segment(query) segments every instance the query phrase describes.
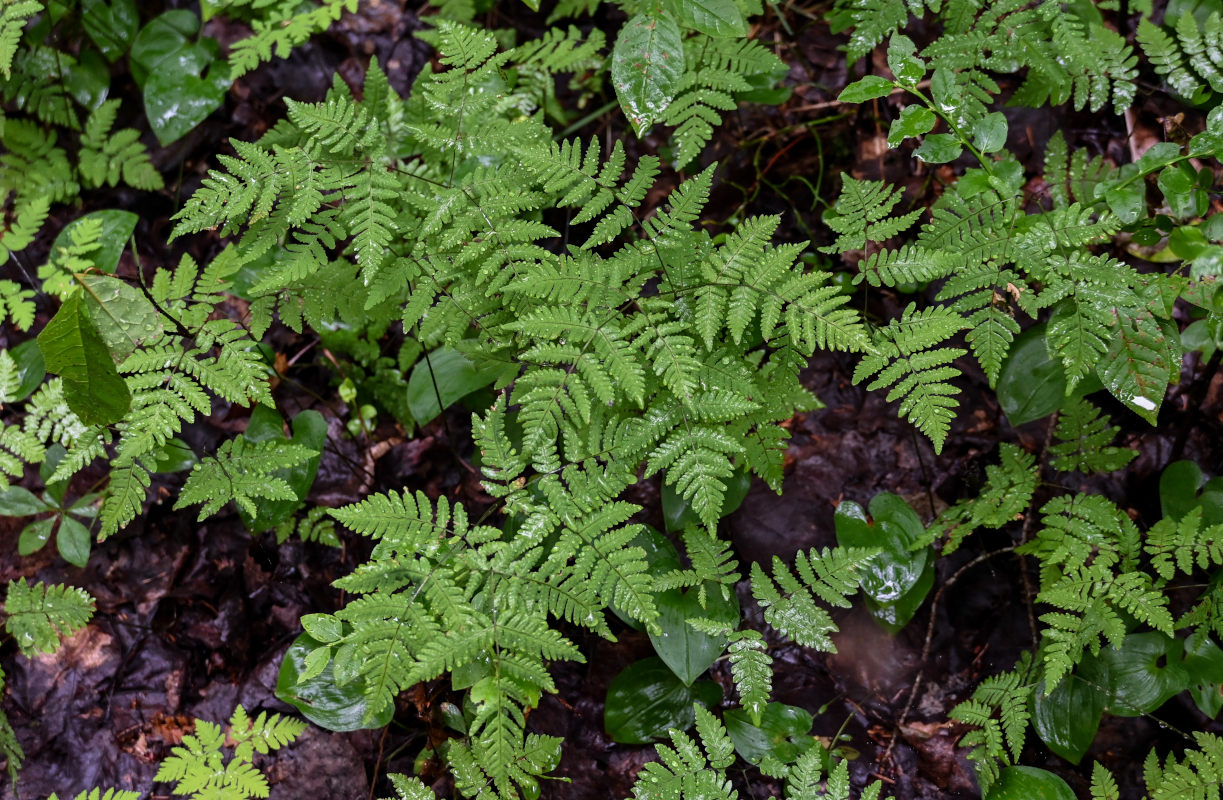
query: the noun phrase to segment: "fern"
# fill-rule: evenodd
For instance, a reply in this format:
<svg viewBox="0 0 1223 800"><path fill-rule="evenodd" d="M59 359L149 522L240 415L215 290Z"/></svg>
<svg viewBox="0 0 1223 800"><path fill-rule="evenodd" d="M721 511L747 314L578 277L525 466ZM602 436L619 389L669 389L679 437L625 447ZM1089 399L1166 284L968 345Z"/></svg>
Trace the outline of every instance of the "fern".
<svg viewBox="0 0 1223 800"><path fill-rule="evenodd" d="M232 502L253 517L259 516L255 500L298 500L297 495L288 482L274 474L279 469L296 466L317 456L317 452L305 447L273 440L252 443L243 437L222 442L216 454L200 461L194 466L175 503L175 509L202 503L199 520L212 515L228 502Z"/></svg>
<svg viewBox="0 0 1223 800"><path fill-rule="evenodd" d="M0 70L6 79L12 78L11 68L24 28L31 17L43 10L43 4L35 0L5 0L0 6Z"/></svg>
<svg viewBox="0 0 1223 800"><path fill-rule="evenodd" d="M94 613L94 600L83 590L62 585L29 584L23 579L9 582L4 605L6 631L15 641L20 651L28 657L40 653L52 653L57 650L62 639L84 628Z"/></svg>
<svg viewBox="0 0 1223 800"><path fill-rule="evenodd" d="M1212 797L1217 794L1219 784L1223 782L1223 739L1215 735L1196 731L1192 736L1198 747L1186 750L1180 760L1170 754L1162 763L1153 751L1144 765L1144 778L1152 800L1172 800L1176 798Z"/></svg>
<svg viewBox="0 0 1223 800"><path fill-rule="evenodd" d="M147 151L139 142L139 131L129 128L111 132L120 106L118 100L107 100L92 112L82 134L79 167L84 186L92 188L104 185L117 186L120 180L136 189L159 190L165 183L152 164Z"/></svg>
<svg viewBox="0 0 1223 800"><path fill-rule="evenodd" d="M967 535L982 527L997 529L1021 518L1029 506L1038 483L1038 471L1035 457L1015 445L1005 443L1000 446L1000 464L986 466L986 483L977 497L962 500L942 512L934 524L928 529L927 538L916 541L914 547L927 547L940 530L947 532L947 539L942 552L946 555L956 550Z"/></svg>
<svg viewBox="0 0 1223 800"><path fill-rule="evenodd" d="M961 746L970 748L969 757L974 763L976 772L983 794L987 794L999 778L999 763L1006 765L1015 764L1020 758L1031 713L1032 677L1033 668L1030 655L1025 653L1013 670L986 678L974 691L972 698L957 705L951 712L951 718L975 727L961 739Z"/></svg>
<svg viewBox="0 0 1223 800"><path fill-rule="evenodd" d="M836 649L829 635L838 630L830 615L819 603L840 607L850 607L848 597L858 590L857 571L875 555L873 551L837 548L820 552L798 553L795 558L796 575L775 556L771 576L756 562L751 567L751 584L753 595L764 610L765 620L780 633L802 645L834 653Z"/></svg>
<svg viewBox="0 0 1223 800"><path fill-rule="evenodd" d="M313 35L327 29L346 10L350 13L356 13L357 0L323 0L319 5L312 4L303 11L298 4L289 3L279 4L268 17L255 20L252 35L237 42L232 47L229 58L231 78L237 79L260 64L274 58L286 58L292 49L308 40Z"/></svg>
<svg viewBox="0 0 1223 800"><path fill-rule="evenodd" d="M1218 49L1223 40L1223 21L1217 13L1211 14L1202 28L1192 13L1184 13L1179 17L1173 37L1146 18L1141 19L1137 31L1137 39L1145 54L1173 92L1191 102L1201 102L1213 92L1223 91L1223 60Z"/></svg>
<svg viewBox="0 0 1223 800"><path fill-rule="evenodd" d="M949 363L967 352L960 348L934 347L965 326L959 316L944 308L934 307L919 312L911 303L900 318L877 332L872 350L857 366L853 379L856 384L873 377L868 389L890 388L887 401L901 400L899 412L932 440L936 452L941 452L957 402L951 397L960 391L949 382L961 373Z"/></svg>
<svg viewBox="0 0 1223 800"><path fill-rule="evenodd" d="M1136 450L1109 446L1120 428L1108 425L1108 417L1100 418L1100 410L1084 399L1080 399L1063 408L1054 435L1059 441L1049 447L1053 466L1062 471L1098 472L1109 472L1123 468L1138 456Z"/></svg>
<svg viewBox="0 0 1223 800"><path fill-rule="evenodd" d="M195 719L195 733L183 736L182 745L173 748L170 756L162 761L153 780L174 784L173 794L199 800L214 798L267 798L270 788L267 779L253 764L254 753L267 754L290 743L307 728L303 722L263 712L252 721L242 707L238 705L229 722L228 730L217 724ZM226 746L233 746L233 752L226 756Z"/></svg>

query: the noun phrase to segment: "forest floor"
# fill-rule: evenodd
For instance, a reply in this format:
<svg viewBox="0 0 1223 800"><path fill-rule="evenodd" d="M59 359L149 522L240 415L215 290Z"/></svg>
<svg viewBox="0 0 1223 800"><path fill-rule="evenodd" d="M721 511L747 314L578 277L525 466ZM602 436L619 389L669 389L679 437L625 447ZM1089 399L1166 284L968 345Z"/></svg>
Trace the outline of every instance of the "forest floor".
<svg viewBox="0 0 1223 800"><path fill-rule="evenodd" d="M299 616L340 605L331 581L349 572L369 552L353 537L340 549L248 534L235 513L196 523L193 511L171 510L182 476L156 476L152 507L126 531L95 548L86 569L69 566L49 548L27 558L16 557L20 520L0 518L0 579L26 577L81 586L98 599L95 620L53 657L21 659L10 645L0 652L10 691L3 703L26 753L19 798L71 797L87 786L149 787L157 763L197 719L224 720L239 702L249 710L293 711L273 696L280 660L300 629ZM1020 651L1033 646L1032 576L1013 555L977 560L1004 542L981 534L939 564L935 590L910 625L891 637L860 609L839 613L836 655L775 642L775 700L804 707L816 716L814 735L842 739L852 751L855 786L876 775L899 800L978 797L970 765L956 745L965 730L947 716L983 677L1011 667ZM1002 441L1042 449L1047 420L1011 428L981 375L967 374L961 412L940 456L878 395L851 385L851 357L819 355L805 372L805 382L827 407L794 417L783 496L754 484L740 509L721 523L743 566L834 542L833 511L842 499L866 504L878 491L897 492L927 517L978 488ZM850 78L821 3L769 12L755 34L787 60L792 97L779 106L746 106L730 116L710 151L722 164L707 216L716 222L745 214L781 214L783 237L826 245L829 234L819 221L843 174L901 182L910 208L929 204L952 175L885 147L889 103L841 107L834 99ZM166 242L170 216L234 138L253 140L284 114L283 98L319 100L336 72L357 87L369 56L376 55L403 93L432 53L412 36L420 21L388 0L370 0L308 46L237 81L224 107L186 138L152 156L171 186L157 196L111 189L86 193L86 208L63 211L65 221L83 211L120 206L142 215L136 239L145 265L178 260ZM408 438L386 414L369 436L354 440L343 428L348 413L334 390L334 375L310 339L281 330L271 342L291 365L276 395L283 409L317 408L329 420L330 434L310 503L337 507L378 491L404 487L479 505L488 502L470 465L470 413L457 407ZM624 628L613 643L575 632L588 663L556 666L557 691L529 716L531 729L565 737L564 758L544 798L627 798L638 768L653 756L653 747L614 744L602 728L603 703L609 681L621 668L652 651L646 635ZM440 680L405 694L388 729L341 734L313 727L268 764L273 799L306 796L344 800L385 796L387 772L412 772L419 752L443 736L437 709L453 695ZM1127 470L1089 482L1147 525L1159 517L1158 474L1172 459L1193 458L1209 475L1223 472L1223 377L1194 354L1153 428L1118 405L1102 402L1139 456ZM1165 113L1147 91L1127 117L1009 109L1011 148L1023 161L1034 203L1042 192L1040 154L1051 132L1061 129L1070 144L1123 162L1164 136ZM1178 741L1185 730L1221 730L1185 700L1175 699L1155 717L1106 718L1085 764L1099 759L1123 780L1123 796L1138 796L1142 758L1153 744ZM211 420L185 431L183 438L199 453L245 426L247 409L218 406ZM1031 735L1023 762L1054 770L1082 791L1085 773L1052 755ZM592 121L581 134L623 137L644 153L666 142L654 136L634 145L617 111ZM910 299L877 290L854 297L872 315L895 317ZM657 478L632 490L643 520L662 528ZM541 33L543 17L493 12L487 25L517 28L524 39ZM733 773L744 798L776 796L778 785L747 770ZM425 762L421 777L451 795L441 765ZM217 241L198 236L185 246L202 259L215 251ZM739 587L749 621L763 628L757 606ZM215 25L206 32L225 42L235 34ZM713 676L729 689L730 675L719 663ZM38 264L49 237L29 251ZM2 332L0 343L11 348L20 340ZM43 321L54 309L40 300Z"/></svg>

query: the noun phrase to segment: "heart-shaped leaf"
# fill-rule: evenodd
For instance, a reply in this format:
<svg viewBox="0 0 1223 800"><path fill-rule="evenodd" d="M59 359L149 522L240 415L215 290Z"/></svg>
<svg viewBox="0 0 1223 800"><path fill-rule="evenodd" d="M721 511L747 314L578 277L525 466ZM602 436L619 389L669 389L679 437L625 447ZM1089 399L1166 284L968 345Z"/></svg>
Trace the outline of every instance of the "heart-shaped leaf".
<svg viewBox="0 0 1223 800"><path fill-rule="evenodd" d="M318 672L316 663L330 656L327 647L303 633L297 637L286 652L281 665L275 692L277 698L297 708L308 720L328 730L340 732L384 727L389 723L394 711L393 705L387 705L378 713L367 719L368 707L366 682L360 678L339 686L333 674L333 665L329 662ZM316 671L315 676L299 682L299 677Z"/></svg>
<svg viewBox="0 0 1223 800"><path fill-rule="evenodd" d="M727 731L739 755L750 763L759 764L766 756L771 756L784 764L792 763L816 743L816 739L809 735L813 722L812 715L804 709L780 703L770 702L766 706L759 725L754 725L745 709L729 709L723 716Z"/></svg>
<svg viewBox="0 0 1223 800"><path fill-rule="evenodd" d="M984 800L1077 800L1073 791L1064 779L1046 770L1025 766L1012 766L1002 769L998 780L985 795Z"/></svg>
<svg viewBox="0 0 1223 800"><path fill-rule="evenodd" d="M629 744L643 744L664 737L670 729L687 730L695 721L694 701L711 708L720 701L722 694L721 686L711 681L701 681L689 686L682 681L659 658L648 658L633 663L619 673L611 682L606 699L604 717L605 729L614 741Z"/></svg>
<svg viewBox="0 0 1223 800"><path fill-rule="evenodd" d="M723 636L714 636L698 631L686 623L689 618L702 617L725 623L732 628L738 626L740 610L737 595L729 591L726 597L715 587L707 588L704 608L700 605L698 587L687 590L673 589L657 594L656 600L659 611L658 623L660 630L656 633L650 633L650 638L658 655L686 685L691 685L723 652L729 640Z"/></svg>
<svg viewBox="0 0 1223 800"><path fill-rule="evenodd" d="M1051 693L1045 694L1043 682L1034 692L1032 719L1034 730L1051 750L1072 763L1078 764L1096 736L1106 701L1106 692L1076 673L1062 679ZM1094 672L1096 680L1101 674Z"/></svg>
<svg viewBox="0 0 1223 800"><path fill-rule="evenodd" d="M81 0L81 20L86 32L109 61L115 61L128 49L139 26L139 17L135 0Z"/></svg>
<svg viewBox="0 0 1223 800"><path fill-rule="evenodd" d="M860 585L869 602L872 613L883 625L894 632L906 625L921 604L933 583L933 572L930 564L929 549L910 550L911 544L925 533L920 519L902 498L890 493L881 493L872 498L869 508L873 522L868 520L866 511L857 503L846 501L838 506L834 519L838 543L843 547L877 548L880 552L861 571Z"/></svg>

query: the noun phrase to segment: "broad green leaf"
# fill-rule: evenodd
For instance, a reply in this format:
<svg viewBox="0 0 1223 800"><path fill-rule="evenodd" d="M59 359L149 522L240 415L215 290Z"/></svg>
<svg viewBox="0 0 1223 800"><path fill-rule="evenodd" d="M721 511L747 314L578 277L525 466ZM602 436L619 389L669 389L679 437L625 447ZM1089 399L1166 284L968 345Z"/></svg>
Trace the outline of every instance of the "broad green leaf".
<svg viewBox="0 0 1223 800"><path fill-rule="evenodd" d="M899 631L910 620L932 586L933 573L929 566L929 549L910 550L911 544L924 534L924 527L916 514L901 497L887 492L874 495L869 505L871 520L867 519L867 511L853 501L841 502L833 519L839 546L879 549L879 554L861 569L860 585L867 598L872 615L891 632Z"/></svg>
<svg viewBox="0 0 1223 800"><path fill-rule="evenodd" d="M33 515L48 510L48 506L29 490L18 486L10 486L0 492L0 515L15 517L21 517Z"/></svg>
<svg viewBox="0 0 1223 800"><path fill-rule="evenodd" d="M1103 197L1109 208L1123 223L1129 224L1135 222L1143 217L1146 211L1145 190L1145 184L1141 181L1133 181L1123 185L1117 184L1104 189Z"/></svg>
<svg viewBox="0 0 1223 800"><path fill-rule="evenodd" d="M190 469L198 462L198 458L190 446L177 437L173 437L155 452L155 462L153 471L159 473L171 473L182 472Z"/></svg>
<svg viewBox="0 0 1223 800"><path fill-rule="evenodd" d="M1012 426L1018 426L1047 416L1060 408L1066 397L1067 382L1060 362L1051 356L1045 339L1046 327L1043 322L1024 331L1016 337L1000 371L997 389L998 401ZM1076 385L1073 396L1083 396L1101 388L1094 375L1089 375Z"/></svg>
<svg viewBox="0 0 1223 800"><path fill-rule="evenodd" d="M619 673L610 684L605 704L604 721L606 731L614 741L627 744L643 744L665 737L670 729L686 730L695 723L694 702L699 702L708 708L716 705L722 697L722 689L713 681L700 681L691 686L685 685L659 658L648 658L633 663Z"/></svg>
<svg viewBox="0 0 1223 800"><path fill-rule="evenodd" d="M680 25L717 38L739 38L747 35L747 23L735 0L668 0L667 9Z"/></svg>
<svg viewBox="0 0 1223 800"><path fill-rule="evenodd" d="M942 133L926 136L921 144L914 152L914 156L926 163L939 164L953 161L961 155L963 148L959 140L954 135Z"/></svg>
<svg viewBox="0 0 1223 800"><path fill-rule="evenodd" d="M672 17L665 13L639 14L631 18L621 29L614 46L612 56L611 77L622 109L638 136L643 135L662 115L673 100L680 87L685 67L681 30Z"/></svg>
<svg viewBox="0 0 1223 800"><path fill-rule="evenodd" d="M891 93L895 86L893 82L877 75L868 75L846 86L837 98L840 103L861 103L873 99L884 97Z"/></svg>
<svg viewBox="0 0 1223 800"><path fill-rule="evenodd" d="M127 50L139 26L139 17L135 0L81 0L81 21L88 35L109 61L115 61Z"/></svg>
<svg viewBox="0 0 1223 800"><path fill-rule="evenodd" d="M316 476L327 434L327 423L320 413L313 410L301 411L292 422L293 437L289 439L283 434L283 422L277 410L256 404L243 437L252 442L274 440L303 446L316 452L315 456L294 466L277 470L271 476L285 480L296 496L296 500L264 500L259 504L258 515L253 517L239 506L239 515L249 530L256 533L274 527L292 515L303 504Z"/></svg>
<svg viewBox="0 0 1223 800"><path fill-rule="evenodd" d="M1210 637L1205 631L1198 629L1184 641L1185 658L1183 664L1188 674L1189 693L1200 710L1210 718L1215 718L1223 707L1223 651Z"/></svg>
<svg viewBox="0 0 1223 800"><path fill-rule="evenodd" d="M678 532L688 527L703 524L699 516L689 501L678 492L675 486L664 482L661 494L662 507L666 529L670 532ZM722 517L728 516L740 507L750 486L752 476L744 470L738 470L725 481L726 489L722 506Z"/></svg>
<svg viewBox="0 0 1223 800"><path fill-rule="evenodd" d="M36 340L30 339L7 351L16 364L19 383L16 393L9 400L13 402L19 402L29 397L42 383L46 375L46 365L41 351Z"/></svg>
<svg viewBox="0 0 1223 800"><path fill-rule="evenodd" d="M651 526L642 525L630 544L643 550L652 575L664 575L672 571L681 569L681 562L676 548L664 534ZM616 616L636 631L644 628L640 622L620 609L613 603L611 607Z"/></svg>
<svg viewBox="0 0 1223 800"><path fill-rule="evenodd" d="M916 47L912 40L902 35L894 35L890 41L887 53L887 64L898 81L909 86L914 86L922 80L926 72L926 63L916 55Z"/></svg>
<svg viewBox="0 0 1223 800"><path fill-rule="evenodd" d="M424 425L439 415L442 410L475 391L496 381L501 373L498 369L480 368L463 354L448 347L441 347L416 362L407 383L407 400L408 408L418 424Z"/></svg>
<svg viewBox="0 0 1223 800"><path fill-rule="evenodd" d="M935 114L924 105L912 104L904 108L896 119L891 124L887 138L888 146L894 148L901 144L905 139L922 135L932 130L938 120Z"/></svg>
<svg viewBox="0 0 1223 800"><path fill-rule="evenodd" d="M132 46L130 57L131 74L139 86L143 87L148 76L165 65L180 70L185 67L194 69L196 75L212 60L205 50L183 54L179 52L190 46L189 38L198 32L200 24L199 18L191 11L183 9L174 9L166 12L154 18L140 30ZM186 65L182 61L183 56L197 60Z"/></svg>
<svg viewBox="0 0 1223 800"><path fill-rule="evenodd" d="M1097 366L1096 371L1101 381L1111 394L1154 426L1173 370L1178 369L1182 355L1179 348L1179 332L1171 322L1159 320L1146 311L1135 317L1119 316L1108 352Z"/></svg>
<svg viewBox="0 0 1223 800"><path fill-rule="evenodd" d="M143 90L146 114L153 132L163 146L182 137L221 105L230 84L228 63L218 60L219 49L214 40L206 38L198 41L188 40L199 29L199 19L191 12L178 9L169 11L153 19L140 32L133 43L130 62L133 77Z"/></svg>
<svg viewBox="0 0 1223 800"><path fill-rule="evenodd" d="M71 246L71 231L85 220L101 220L101 230L97 243L98 247L86 256L100 272L113 273L124 250L130 241L139 217L134 213L117 209L105 209L96 211L78 218L64 227L57 236L52 245L52 252Z"/></svg>
<svg viewBox="0 0 1223 800"><path fill-rule="evenodd" d="M1025 766L1012 766L1001 769L999 779L985 796L983 800L1077 800L1076 795L1064 779L1046 770Z"/></svg>
<svg viewBox="0 0 1223 800"><path fill-rule="evenodd" d="M740 613L737 595L732 592L726 598L721 591L706 589L706 606L700 606L698 587L693 587L686 591L673 589L658 593L656 599L659 615L657 622L660 630L656 633L650 633L650 638L658 655L686 685L691 685L724 651L729 639L723 636L713 636L696 630L686 622L693 617L704 617L725 623L732 628L737 627Z"/></svg>
<svg viewBox="0 0 1223 800"><path fill-rule="evenodd" d="M1195 462L1183 460L1171 463L1161 474L1159 485L1162 515L1179 521L1192 510L1201 507L1203 524L1210 525L1223 523L1223 477L1216 477L1205 483L1201 470Z"/></svg>
<svg viewBox="0 0 1223 800"><path fill-rule="evenodd" d="M87 566L91 545L91 535L85 526L70 516L65 515L60 518L60 523L56 536L57 545L59 553L68 562L79 567Z"/></svg>
<svg viewBox="0 0 1223 800"><path fill-rule="evenodd" d="M1120 649L1109 647L1103 648L1097 660L1106 672L1109 694L1106 711L1118 716L1138 716L1155 711L1173 696L1187 688L1191 683L1189 673L1184 664L1183 641L1155 632L1147 632L1127 635ZM1085 671L1085 675L1098 685L1102 682L1097 675Z"/></svg>
<svg viewBox="0 0 1223 800"><path fill-rule="evenodd" d="M18 541L18 555L26 556L38 551L49 541L54 528L56 517L43 518L30 523L21 531Z"/></svg>
<svg viewBox="0 0 1223 800"><path fill-rule="evenodd" d="M107 425L117 422L127 413L131 400L127 386L119 375L104 343L85 310L80 290L67 297L56 314L37 338L49 372L62 376L65 399L69 406L85 424Z"/></svg>
<svg viewBox="0 0 1223 800"><path fill-rule="evenodd" d="M747 711L740 708L727 710L723 716L727 731L739 755L751 764L758 764L769 755L784 764L792 763L816 743L816 739L809 735L813 722L813 716L805 709L780 703L771 702L766 705L760 725L753 725Z"/></svg>
<svg viewBox="0 0 1223 800"><path fill-rule="evenodd" d="M228 63L213 62L202 77L187 71L158 71L150 75L144 86L145 111L151 128L160 143L165 146L183 137L221 106L230 83Z"/></svg>
<svg viewBox="0 0 1223 800"><path fill-rule="evenodd" d="M1088 682L1076 673L1061 680L1051 693L1045 694L1043 682L1033 693L1032 723L1036 732L1051 750L1071 763L1078 764L1095 738L1106 702L1105 690Z"/></svg>
<svg viewBox="0 0 1223 800"><path fill-rule="evenodd" d="M297 708L308 720L328 730L340 732L381 728L389 724L394 711L393 705L388 705L367 720L368 707L366 682L361 678L339 685L336 681L330 661L319 671L316 664L330 655L326 646L304 633L297 637L286 652L281 665L275 692L277 698ZM300 678L314 671L313 677Z"/></svg>
<svg viewBox="0 0 1223 800"><path fill-rule="evenodd" d="M976 121L972 129L974 146L984 153L992 153L1002 149L1006 143L1008 128L1007 118L1000 112L990 112Z"/></svg>
<svg viewBox="0 0 1223 800"><path fill-rule="evenodd" d="M69 69L64 85L73 98L83 107L92 110L100 106L108 96L110 87L110 66L101 53L92 48L84 48L76 64Z"/></svg>
<svg viewBox="0 0 1223 800"><path fill-rule="evenodd" d="M151 302L136 288L117 278L103 275L78 275L78 279L82 286L89 315L116 363L120 362L134 351L143 342L159 335L163 328L162 318Z"/></svg>

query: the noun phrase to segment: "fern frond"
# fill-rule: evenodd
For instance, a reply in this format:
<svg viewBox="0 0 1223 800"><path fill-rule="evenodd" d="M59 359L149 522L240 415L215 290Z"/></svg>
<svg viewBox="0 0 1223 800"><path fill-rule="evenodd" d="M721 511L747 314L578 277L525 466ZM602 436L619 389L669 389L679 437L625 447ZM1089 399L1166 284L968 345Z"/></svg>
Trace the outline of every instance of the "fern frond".
<svg viewBox="0 0 1223 800"><path fill-rule="evenodd" d="M875 378L867 387L870 391L890 386L887 401L901 400L899 412L932 440L936 452L940 452L957 404L953 397L960 390L949 382L961 373L949 363L967 352L961 348L937 347L964 327L963 319L948 308L935 306L919 311L911 303L899 318L878 331L872 348L857 366L853 378L855 384L870 378Z"/></svg>
<svg viewBox="0 0 1223 800"><path fill-rule="evenodd" d="M317 452L306 447L275 440L251 442L242 436L223 442L215 454L196 463L188 477L175 504L176 509L202 503L199 520L214 514L230 500L253 517L258 516L257 500L298 500L297 495L287 482L274 474L277 470L298 465L317 456Z"/></svg>
<svg viewBox="0 0 1223 800"><path fill-rule="evenodd" d="M50 585L42 583L27 584L25 578L8 583L4 606L6 632L13 638L21 652L29 658L40 653L53 653L59 648L61 640L84 628L93 616L94 600L88 593L81 589L64 585Z"/></svg>
<svg viewBox="0 0 1223 800"><path fill-rule="evenodd" d="M1064 406L1053 434L1058 441L1048 448L1053 457L1052 464L1057 469L1064 471L1078 471L1086 473L1115 471L1124 467L1137 457L1137 450L1110 446L1118 431L1118 426L1108 426L1109 418L1100 416L1100 410L1085 399L1081 398Z"/></svg>
<svg viewBox="0 0 1223 800"><path fill-rule="evenodd" d="M830 615L819 603L840 607L850 607L848 597L858 590L858 570L876 555L872 550L835 548L798 553L794 559L797 576L776 556L773 561L771 578L757 562L751 567L751 586L753 595L764 610L765 620L776 630L799 644L828 652L835 652L836 648L829 635L838 630Z"/></svg>

